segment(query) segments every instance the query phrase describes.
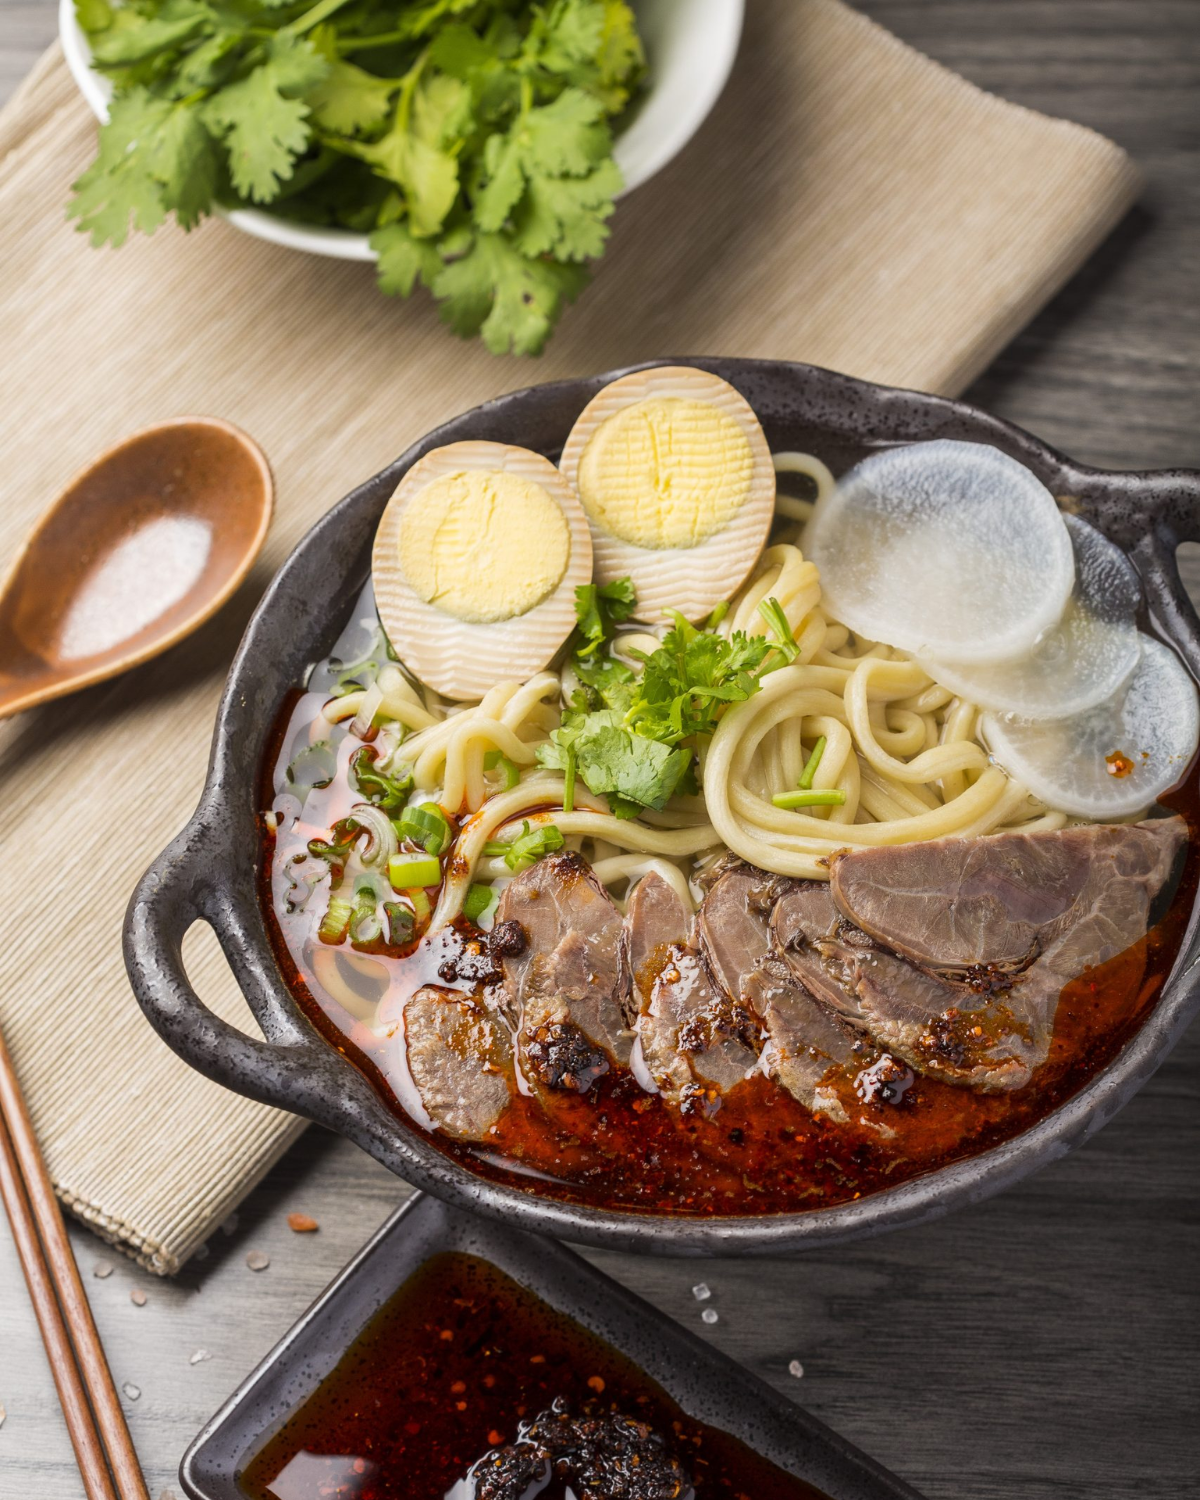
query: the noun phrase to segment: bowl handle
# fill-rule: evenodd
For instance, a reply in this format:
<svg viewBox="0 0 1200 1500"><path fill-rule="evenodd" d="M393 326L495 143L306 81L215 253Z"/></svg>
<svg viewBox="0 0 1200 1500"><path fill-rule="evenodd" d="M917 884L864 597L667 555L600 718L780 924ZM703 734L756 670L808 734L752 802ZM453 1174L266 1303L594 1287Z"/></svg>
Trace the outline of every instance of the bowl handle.
<svg viewBox="0 0 1200 1500"><path fill-rule="evenodd" d="M239 934L228 921L229 901L214 873L214 839L202 823L195 819L156 859L134 890L126 915L123 946L126 966L136 998L150 1023L167 1044L196 1070L218 1083L261 1102L306 1115L329 1116L329 1099L322 1100L317 1080L321 1071L315 1041L297 1026L289 1040L269 1041L249 1036L210 1010L190 985L182 959L182 938L197 919L207 921L214 929L243 989L247 988Z"/></svg>

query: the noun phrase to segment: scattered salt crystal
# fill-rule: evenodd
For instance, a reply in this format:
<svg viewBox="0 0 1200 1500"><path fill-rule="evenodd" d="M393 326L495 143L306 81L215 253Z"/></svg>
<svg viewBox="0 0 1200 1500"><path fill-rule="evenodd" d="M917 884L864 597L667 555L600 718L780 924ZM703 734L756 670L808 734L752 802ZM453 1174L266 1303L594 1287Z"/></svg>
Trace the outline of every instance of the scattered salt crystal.
<svg viewBox="0 0 1200 1500"><path fill-rule="evenodd" d="M7 1416L6 1410L3 1404L0 1404L0 1427L3 1426Z"/></svg>
<svg viewBox="0 0 1200 1500"><path fill-rule="evenodd" d="M189 1362L192 1366L209 1360L213 1357L207 1349L201 1348L194 1351L190 1357Z"/></svg>
<svg viewBox="0 0 1200 1500"><path fill-rule="evenodd" d="M202 1261L206 1259L210 1253L207 1243L202 1243L193 1253L192 1258L196 1261Z"/></svg>
<svg viewBox="0 0 1200 1500"><path fill-rule="evenodd" d="M708 1285L704 1283L696 1284L692 1289L692 1293L696 1300L701 1301L705 1301L709 1299L712 1294Z"/></svg>
<svg viewBox="0 0 1200 1500"><path fill-rule="evenodd" d="M788 1373L795 1378L803 1378L804 1374L804 1368L801 1362L797 1359L793 1359L788 1366Z"/></svg>
<svg viewBox="0 0 1200 1500"><path fill-rule="evenodd" d="M130 1299L133 1304L140 1307L146 1305L147 1299L146 1293L139 1288L134 1288L130 1293Z"/></svg>
<svg viewBox="0 0 1200 1500"><path fill-rule="evenodd" d="M107 1261L102 1260L95 1263L93 1269L93 1275L98 1278L102 1279L106 1278L112 1274L114 1267L112 1263Z"/></svg>
<svg viewBox="0 0 1200 1500"><path fill-rule="evenodd" d="M231 1235L235 1233L239 1225L239 1215L235 1212L232 1213L221 1223L220 1228L223 1233L227 1235Z"/></svg>
<svg viewBox="0 0 1200 1500"><path fill-rule="evenodd" d="M719 1318L719 1314L715 1309L707 1308L701 1314L702 1320L708 1324L715 1324Z"/></svg>
<svg viewBox="0 0 1200 1500"><path fill-rule="evenodd" d="M140 1388L131 1382L125 1382L122 1387L123 1392L129 1400L134 1401L140 1398L141 1392Z"/></svg>
<svg viewBox="0 0 1200 1500"><path fill-rule="evenodd" d="M169 1489L165 1489L160 1492L158 1500L176 1500L175 1492Z"/></svg>
<svg viewBox="0 0 1200 1500"><path fill-rule="evenodd" d="M246 1256L246 1265L253 1271L261 1271L266 1269L270 1264L269 1256L259 1250L251 1250Z"/></svg>

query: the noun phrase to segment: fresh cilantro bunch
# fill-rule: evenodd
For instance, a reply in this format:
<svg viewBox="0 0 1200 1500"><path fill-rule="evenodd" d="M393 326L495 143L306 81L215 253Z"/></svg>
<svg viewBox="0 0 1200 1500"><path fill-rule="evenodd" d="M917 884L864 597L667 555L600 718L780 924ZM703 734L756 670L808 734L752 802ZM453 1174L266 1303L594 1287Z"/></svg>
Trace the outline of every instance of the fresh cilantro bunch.
<svg viewBox="0 0 1200 1500"><path fill-rule="evenodd" d="M605 795L617 817L632 818L646 809L660 811L677 791L697 792L693 761L700 741L713 733L727 705L749 698L759 689L763 672L795 659L798 649L780 605L772 598L760 606L770 634L755 637L736 630L728 636L692 625L679 614L654 653L631 652L641 664L640 674L610 652L614 626L630 617L637 603L631 579L622 579L605 586L587 585L576 589L577 630L573 639L572 665L580 685L551 740L537 751L540 764L565 772L564 806L570 811L576 775L594 794Z"/></svg>
<svg viewBox="0 0 1200 1500"><path fill-rule="evenodd" d="M612 155L611 120L625 108L645 69L642 48L628 0L226 0L74 0L97 67L114 81L114 96L96 159L76 183L69 211L96 244L121 245L132 226L149 234L172 212L186 230L219 204L262 207L285 218L369 233L383 290L408 296L420 281L438 298L443 317L460 336L480 335L491 352L540 353L563 307L587 284L587 262L602 254L621 175Z"/></svg>

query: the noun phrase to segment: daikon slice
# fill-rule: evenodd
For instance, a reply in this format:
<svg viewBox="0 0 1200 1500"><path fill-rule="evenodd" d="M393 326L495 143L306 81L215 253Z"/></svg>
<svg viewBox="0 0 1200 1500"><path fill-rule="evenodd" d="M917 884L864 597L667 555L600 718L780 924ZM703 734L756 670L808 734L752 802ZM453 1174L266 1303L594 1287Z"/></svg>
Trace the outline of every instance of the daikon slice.
<svg viewBox="0 0 1200 1500"><path fill-rule="evenodd" d="M1182 777L1196 749L1200 730L1200 713L1194 681L1171 650L1153 638L1140 635L1140 663L1116 697L1067 719L1040 722L1013 720L989 713L982 718L979 731L988 749L1001 766L1051 808L1070 814L1100 820L1122 818L1142 811Z"/></svg>
<svg viewBox="0 0 1200 1500"><path fill-rule="evenodd" d="M939 440L884 450L865 459L840 480L833 494L818 504L805 534L804 549L820 571L826 609L861 636L932 659L976 663L1006 661L1029 652L1041 634L1058 622L1074 585L1074 563L1070 538L1052 495L1028 468L989 445Z"/></svg>
<svg viewBox="0 0 1200 1500"><path fill-rule="evenodd" d="M1123 552L1086 521L1068 515L1064 517L1074 551L1076 580L1074 591L1061 618L1026 655L1008 662L975 666L922 659L922 665L938 683L986 709L1036 720L1064 719L1111 698L1134 670L1140 657L1136 615L1141 596L1137 573Z"/></svg>

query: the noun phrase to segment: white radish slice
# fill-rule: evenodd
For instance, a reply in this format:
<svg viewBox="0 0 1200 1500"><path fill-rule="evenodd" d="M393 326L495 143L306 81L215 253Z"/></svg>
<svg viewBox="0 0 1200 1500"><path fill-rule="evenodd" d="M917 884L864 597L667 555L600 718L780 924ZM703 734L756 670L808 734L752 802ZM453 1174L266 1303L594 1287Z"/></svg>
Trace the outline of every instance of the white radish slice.
<svg viewBox="0 0 1200 1500"><path fill-rule="evenodd" d="M923 660L921 664L938 683L983 708L1028 719L1049 720L1069 717L1113 697L1138 664L1139 647L1136 617L1141 592L1138 576L1125 554L1085 520L1067 515L1065 520L1074 550L1076 574L1075 589L1059 622L1048 631L1028 654L1008 662L973 665Z"/></svg>
<svg viewBox="0 0 1200 1500"><path fill-rule="evenodd" d="M1195 683L1173 652L1152 637L1140 635L1140 662L1124 688L1112 699L1070 718L1049 722L1011 721L991 713L982 717L979 733L996 761L1050 808L1099 821L1121 818L1143 811L1183 776L1200 740L1200 710Z"/></svg>
<svg viewBox="0 0 1200 1500"><path fill-rule="evenodd" d="M804 536L805 551L820 571L826 609L860 636L933 659L975 663L1006 661L1027 653L1062 614L1075 581L1071 540L1051 493L1025 466L989 445L939 440L885 450L868 457L842 478L832 496L818 504Z"/></svg>

